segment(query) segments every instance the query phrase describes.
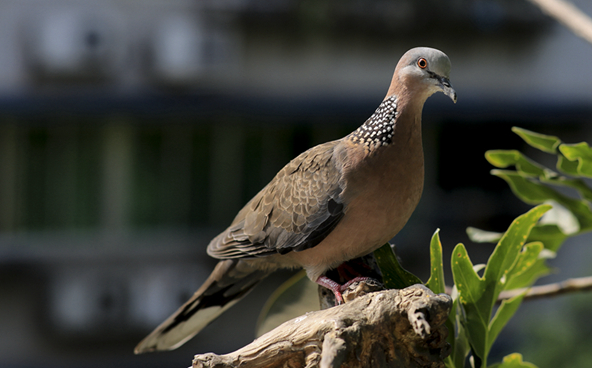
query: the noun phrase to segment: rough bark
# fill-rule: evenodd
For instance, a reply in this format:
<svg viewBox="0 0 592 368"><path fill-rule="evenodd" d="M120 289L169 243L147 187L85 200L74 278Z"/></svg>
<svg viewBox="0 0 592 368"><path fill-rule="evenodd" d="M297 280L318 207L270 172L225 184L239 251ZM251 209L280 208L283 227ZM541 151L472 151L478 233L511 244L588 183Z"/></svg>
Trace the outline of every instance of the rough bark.
<svg viewBox="0 0 592 368"><path fill-rule="evenodd" d="M224 355L218 355L211 353L196 355L193 361L193 368L228 368L232 367L261 368L287 367L291 368L334 367L354 368L359 367L428 367L433 368L444 367L443 359L449 354L450 347L446 341L447 331L444 325L452 305L451 298L445 294L435 295L423 285L416 285L400 290L388 290L374 291L378 285L365 281L352 285L344 295L346 304L319 311L311 312L287 322L255 340L250 344L234 352Z"/></svg>

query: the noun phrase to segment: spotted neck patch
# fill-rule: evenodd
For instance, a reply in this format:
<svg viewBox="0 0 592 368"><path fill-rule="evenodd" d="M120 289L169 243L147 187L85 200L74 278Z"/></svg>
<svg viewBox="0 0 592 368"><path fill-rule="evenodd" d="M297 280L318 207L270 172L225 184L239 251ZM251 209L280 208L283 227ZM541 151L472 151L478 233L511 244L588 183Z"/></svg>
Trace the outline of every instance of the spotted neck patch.
<svg viewBox="0 0 592 368"><path fill-rule="evenodd" d="M374 149L382 146L386 146L392 143L392 139L394 132L396 119L399 114L397 110L397 97L392 96L382 102L371 117L362 125L348 136L349 140L353 143L363 145L370 149Z"/></svg>

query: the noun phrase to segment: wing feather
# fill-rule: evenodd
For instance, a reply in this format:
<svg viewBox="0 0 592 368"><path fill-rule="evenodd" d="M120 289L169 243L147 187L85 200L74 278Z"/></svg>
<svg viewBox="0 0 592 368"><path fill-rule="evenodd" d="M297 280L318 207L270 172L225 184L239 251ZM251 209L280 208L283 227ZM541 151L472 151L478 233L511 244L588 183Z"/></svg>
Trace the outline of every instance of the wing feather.
<svg viewBox="0 0 592 368"><path fill-rule="evenodd" d="M317 245L331 232L344 215L345 207L340 195L343 190L340 184L341 170L332 156L338 141L333 141L315 147L301 154L285 166L266 187L261 190L238 214L231 225L208 245L208 253L215 258L226 259L264 256L276 253L283 254L292 251L301 251Z"/></svg>

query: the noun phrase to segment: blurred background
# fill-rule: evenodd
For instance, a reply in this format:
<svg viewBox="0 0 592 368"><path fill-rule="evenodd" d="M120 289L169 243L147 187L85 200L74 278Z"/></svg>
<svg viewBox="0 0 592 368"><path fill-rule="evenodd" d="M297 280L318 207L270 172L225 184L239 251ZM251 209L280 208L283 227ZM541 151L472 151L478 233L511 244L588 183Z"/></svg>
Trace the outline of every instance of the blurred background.
<svg viewBox="0 0 592 368"><path fill-rule="evenodd" d="M438 227L447 253L459 242L465 242L474 261L485 260L494 246L471 244L465 234L467 225L503 232L514 217L530 208L515 198L502 180L491 176L483 154L487 149L518 148L545 162L546 157L529 149L509 130L514 125L560 137L566 142L592 141L592 47L524 0L147 0L0 0L0 367L187 367L196 352L227 353L251 341L257 316L266 298L291 272L280 272L176 352L134 356L132 347L195 291L216 263L204 253L209 240L228 225L238 210L290 159L313 145L345 136L371 115L386 93L396 62L409 47L430 46L446 51L452 62L451 80L459 99L456 105L440 93L427 100L424 110L424 145L426 160L426 184L422 201L406 227L394 240L404 266L426 279L429 271L428 243ZM522 342L525 359L544 367L562 366L553 360L573 356L571 367L587 367L592 358L581 343L592 338L589 302L579 297L524 304L515 320L522 322L499 341ZM560 271L543 282L592 274L589 238L571 240L552 263ZM592 15L592 3L587 0L572 1ZM501 342L499 350L503 356L509 352Z"/></svg>

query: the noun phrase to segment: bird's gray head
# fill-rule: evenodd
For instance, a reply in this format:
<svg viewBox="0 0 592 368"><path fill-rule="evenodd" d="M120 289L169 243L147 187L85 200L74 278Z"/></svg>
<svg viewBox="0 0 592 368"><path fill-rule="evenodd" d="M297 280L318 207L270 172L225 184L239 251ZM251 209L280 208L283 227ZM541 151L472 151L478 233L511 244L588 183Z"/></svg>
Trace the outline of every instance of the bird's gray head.
<svg viewBox="0 0 592 368"><path fill-rule="evenodd" d="M452 87L449 79L451 64L448 56L441 51L436 49L424 47L418 47L407 51L402 57L397 65L387 97L398 92L407 93L417 93L421 94L426 98L438 91L442 92L449 97L456 103L456 92ZM403 88L405 92L399 90Z"/></svg>

